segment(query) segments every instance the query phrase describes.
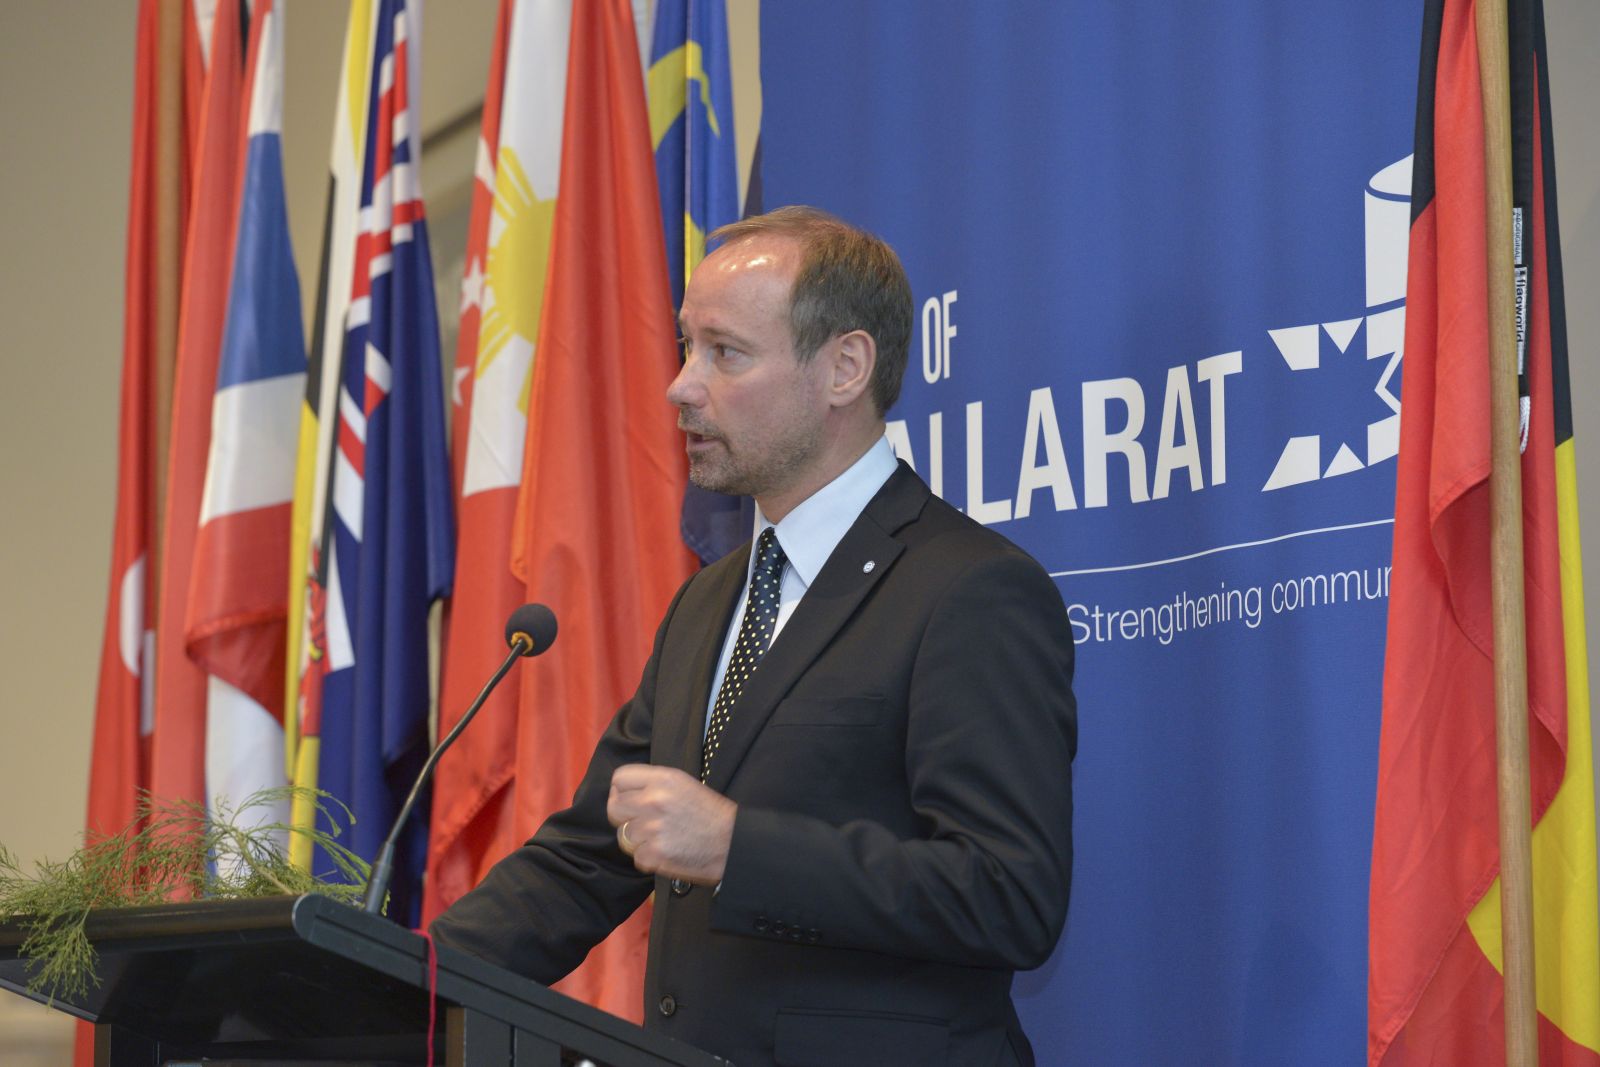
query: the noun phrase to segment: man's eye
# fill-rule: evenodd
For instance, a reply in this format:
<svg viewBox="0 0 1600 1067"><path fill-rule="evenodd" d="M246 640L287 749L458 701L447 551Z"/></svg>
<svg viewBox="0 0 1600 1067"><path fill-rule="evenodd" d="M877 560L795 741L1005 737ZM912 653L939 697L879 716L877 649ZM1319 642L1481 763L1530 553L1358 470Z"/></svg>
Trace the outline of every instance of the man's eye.
<svg viewBox="0 0 1600 1067"><path fill-rule="evenodd" d="M690 345L686 337L679 336L676 340L678 355L681 364L687 361Z"/></svg>

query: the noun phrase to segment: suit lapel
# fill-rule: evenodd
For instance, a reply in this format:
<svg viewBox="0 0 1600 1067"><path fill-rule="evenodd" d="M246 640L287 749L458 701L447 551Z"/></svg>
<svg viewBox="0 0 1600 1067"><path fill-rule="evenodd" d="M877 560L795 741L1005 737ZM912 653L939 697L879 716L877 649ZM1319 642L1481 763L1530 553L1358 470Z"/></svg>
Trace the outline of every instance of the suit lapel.
<svg viewBox="0 0 1600 1067"><path fill-rule="evenodd" d="M657 722L664 721L666 708L679 708L682 713L672 715L674 736L661 751L677 767L697 777L700 773L705 716L710 698L710 688L730 619L744 587L750 552L749 542L703 573L702 589L696 589L696 604L680 606L680 611L690 626L704 626L703 632L695 635L692 651L684 664L676 694L657 711Z"/></svg>
<svg viewBox="0 0 1600 1067"><path fill-rule="evenodd" d="M902 463L842 538L748 682L730 716L707 785L724 792L735 771L778 704L892 567L905 546L892 535L919 514L930 493L924 483ZM724 631L718 631L716 643L719 651Z"/></svg>

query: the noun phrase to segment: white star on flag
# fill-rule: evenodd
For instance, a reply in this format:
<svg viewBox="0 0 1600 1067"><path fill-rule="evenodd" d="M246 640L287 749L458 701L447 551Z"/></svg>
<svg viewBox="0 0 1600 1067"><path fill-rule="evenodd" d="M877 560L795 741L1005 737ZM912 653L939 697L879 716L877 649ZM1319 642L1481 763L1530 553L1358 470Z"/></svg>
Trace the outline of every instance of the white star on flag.
<svg viewBox="0 0 1600 1067"><path fill-rule="evenodd" d="M484 277L481 260L475 256L463 278L461 288L460 311L464 314L468 309L481 306L482 301Z"/></svg>

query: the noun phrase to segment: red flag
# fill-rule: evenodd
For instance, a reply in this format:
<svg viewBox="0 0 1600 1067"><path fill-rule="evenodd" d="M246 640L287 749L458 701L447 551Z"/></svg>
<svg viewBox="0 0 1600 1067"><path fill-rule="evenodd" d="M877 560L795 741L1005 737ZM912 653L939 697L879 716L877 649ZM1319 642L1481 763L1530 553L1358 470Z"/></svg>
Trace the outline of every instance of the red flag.
<svg viewBox="0 0 1600 1067"><path fill-rule="evenodd" d="M1504 1059L1489 544L1489 342L1483 110L1473 0L1430 0L1425 23L1413 191L1400 451L1370 903L1369 1064L1393 1067L1412 1064L1495 1065ZM1561 544L1569 536L1557 469L1571 449L1559 280L1547 130L1548 96L1532 91L1543 50L1532 6L1514 4L1511 65L1520 109L1516 203L1525 247L1516 257L1526 302L1525 443L1522 468L1534 865L1535 936L1541 1063L1600 1065L1600 993L1596 977L1594 797L1579 605L1574 613L1576 557Z"/></svg>
<svg viewBox="0 0 1600 1067"><path fill-rule="evenodd" d="M184 0L140 0L137 32L127 245L117 484L110 576L95 709L86 829L90 835L114 834L132 823L141 792L151 787L150 755L154 710L156 599L160 569L153 554L165 479L163 466L177 330L186 219L189 205L191 150L204 71L192 4ZM78 1025L74 1062L85 1067L93 1061L92 1028Z"/></svg>
<svg viewBox="0 0 1600 1067"><path fill-rule="evenodd" d="M149 787L148 752L152 710L154 601L150 549L154 535L157 494L156 446L163 380L169 375L175 340L182 204L182 83L163 71L179 72L161 58L178 54L183 14L191 8L143 0L139 11L127 252L117 492L110 577L93 734L87 827L92 834L115 834L132 820L140 790Z"/></svg>
<svg viewBox="0 0 1600 1067"><path fill-rule="evenodd" d="M568 803L606 722L635 688L657 624L673 593L691 572L692 558L677 535L678 512L686 477L685 454L664 394L676 370L675 329L637 41L627 0L573 5L560 183L545 303L534 371L512 563L532 599L549 603L562 623L559 650L522 678L516 814L521 827L531 830L551 811ZM649 909L641 909L562 984L569 993L637 1021Z"/></svg>
<svg viewBox="0 0 1600 1067"><path fill-rule="evenodd" d="M207 460L219 352L226 306L242 152L243 53L238 4L218 3L212 20L204 96L194 159L195 172L185 246L170 437L166 466L168 477L160 544L161 561L155 655L155 703L151 790L157 797L205 802L206 676L187 656L184 626Z"/></svg>
<svg viewBox="0 0 1600 1067"><path fill-rule="evenodd" d="M467 456L481 442L491 448L483 425L474 425L480 375L480 326L490 282L484 272L491 253L491 222L495 213L496 166L514 0L501 0L481 121L455 363L452 444L458 530L455 589L446 609L440 671L439 735L451 729L504 656L503 621L522 600L522 588L509 571L511 528L517 493L516 482L479 486L466 480ZM441 761L437 769L422 920L423 927L478 882L489 867L519 842L509 807L509 785L515 769L517 677L507 678L475 721ZM541 279L515 279L517 292L497 292L503 315L507 301L535 297ZM512 393L505 382L486 402L513 407L520 401L521 381ZM484 345L484 364L503 354Z"/></svg>

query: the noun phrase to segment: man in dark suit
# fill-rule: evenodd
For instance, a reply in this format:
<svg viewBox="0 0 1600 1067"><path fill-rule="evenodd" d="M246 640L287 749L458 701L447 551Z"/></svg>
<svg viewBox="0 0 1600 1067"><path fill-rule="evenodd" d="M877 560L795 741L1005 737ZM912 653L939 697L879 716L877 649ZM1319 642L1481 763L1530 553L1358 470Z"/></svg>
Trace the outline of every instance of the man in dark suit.
<svg viewBox="0 0 1600 1067"><path fill-rule="evenodd" d="M911 337L912 294L896 255L882 242L815 209L789 208L730 226L693 275L681 308L684 366L671 388L696 485L756 498L758 538L684 584L667 610L637 692L608 727L572 803L434 923L436 938L549 983L577 965L593 945L656 891L646 988L646 1024L738 1064L1028 1064L1034 1059L1009 997L1013 971L1042 964L1066 920L1071 854L1070 763L1077 745L1070 627L1055 583L1022 551L939 500L888 448L882 415L897 396Z"/></svg>

